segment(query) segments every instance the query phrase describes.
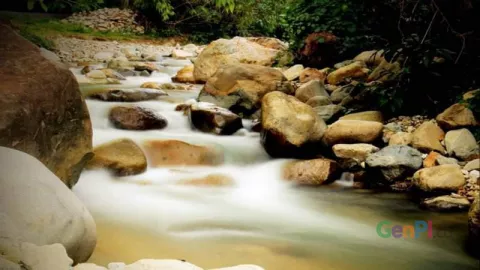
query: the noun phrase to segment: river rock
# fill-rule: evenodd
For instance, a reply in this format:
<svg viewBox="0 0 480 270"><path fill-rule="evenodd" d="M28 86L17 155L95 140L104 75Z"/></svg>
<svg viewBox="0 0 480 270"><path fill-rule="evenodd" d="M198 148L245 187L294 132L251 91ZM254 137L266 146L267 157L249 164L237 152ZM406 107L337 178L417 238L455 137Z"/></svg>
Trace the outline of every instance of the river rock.
<svg viewBox="0 0 480 270"><path fill-rule="evenodd" d="M383 114L379 111L363 111L365 112L360 112L349 114L346 115L340 118L340 120L355 120L370 121L382 123L384 122Z"/></svg>
<svg viewBox="0 0 480 270"><path fill-rule="evenodd" d="M173 82L182 83L189 83L193 84L197 83L197 82L194 76L194 65L192 64L193 65L188 65L179 70L175 76L172 79Z"/></svg>
<svg viewBox="0 0 480 270"><path fill-rule="evenodd" d="M472 251L476 252L476 256L480 255L480 199L479 195L477 195L475 201L473 202L468 214L468 224L469 236L468 241L472 250Z"/></svg>
<svg viewBox="0 0 480 270"><path fill-rule="evenodd" d="M92 132L89 114L75 78L68 68L42 56L37 46L22 38L7 26L0 24L0 77L2 81L0 85L0 145L16 149L28 153L39 160L69 187L73 186L77 181L83 167L91 157L92 145Z"/></svg>
<svg viewBox="0 0 480 270"><path fill-rule="evenodd" d="M366 77L368 73L368 69L365 68L365 64L361 62L354 62L346 66L340 68L330 73L327 77L327 81L328 83L333 85L337 85L344 81L345 79L350 78L359 78Z"/></svg>
<svg viewBox="0 0 480 270"><path fill-rule="evenodd" d="M220 39L212 42L203 50L195 61L194 76L197 81L205 82L216 73L220 66L225 65L235 65L241 63L246 63L264 66L271 66L275 62L277 55L283 51L265 47L257 43L241 37L236 37L230 40L224 39Z"/></svg>
<svg viewBox="0 0 480 270"><path fill-rule="evenodd" d="M377 66L381 63L384 58L384 51L382 50L378 51L376 50L373 50L369 51L365 51L356 56L353 60L355 61L359 61L363 62L368 65L373 66Z"/></svg>
<svg viewBox="0 0 480 270"><path fill-rule="evenodd" d="M456 191L463 186L466 182L459 165L448 164L446 165L442 165L429 168L425 168L418 171L414 174L413 180L413 184L418 188L424 191Z"/></svg>
<svg viewBox="0 0 480 270"><path fill-rule="evenodd" d="M172 51L172 57L175 59L184 59L193 58L195 55L192 53L188 51L176 49Z"/></svg>
<svg viewBox="0 0 480 270"><path fill-rule="evenodd" d="M331 105L332 103L329 97L323 96L315 96L311 98L305 103L308 105L309 105L314 108L316 107L328 105Z"/></svg>
<svg viewBox="0 0 480 270"><path fill-rule="evenodd" d="M463 169L467 171L478 170L480 170L480 159L476 159L474 160L473 160L469 162L465 165Z"/></svg>
<svg viewBox="0 0 480 270"><path fill-rule="evenodd" d="M353 98L350 95L355 87L352 85L346 85L336 89L332 92L330 97L333 103L337 104L342 102L345 99L349 98Z"/></svg>
<svg viewBox="0 0 480 270"><path fill-rule="evenodd" d="M124 89L122 90L109 90L105 92L92 94L87 96L88 98L112 102L136 102L150 100L154 100L159 97L168 95L163 91L155 91L144 89Z"/></svg>
<svg viewBox="0 0 480 270"><path fill-rule="evenodd" d="M88 163L88 168L92 169L101 168L107 168L113 171L117 176L126 176L139 174L144 172L147 168L147 160L144 153L136 143L129 139L121 139L113 141L95 147L94 151L95 157Z"/></svg>
<svg viewBox="0 0 480 270"><path fill-rule="evenodd" d="M427 121L429 122L425 122L413 132L412 137L412 146L417 149L421 151L437 151L441 153L445 153L445 149L440 142L445 138L445 134L443 130L435 123L431 121Z"/></svg>
<svg viewBox="0 0 480 270"><path fill-rule="evenodd" d="M283 177L287 180L294 182L298 184L307 185L321 185L335 180L337 168L336 162L328 159L314 159L312 160L296 161L288 162L285 166L283 172Z"/></svg>
<svg viewBox="0 0 480 270"><path fill-rule="evenodd" d="M425 199L422 203L422 206L431 210L440 211L460 211L464 210L469 209L470 205L470 201L464 197L457 197L449 195L446 195L437 197Z"/></svg>
<svg viewBox="0 0 480 270"><path fill-rule="evenodd" d="M337 119L339 115L343 115L343 114L346 109L342 106L335 104L328 104L330 105L326 105L314 107L314 109L318 116L326 122L331 122Z"/></svg>
<svg viewBox="0 0 480 270"><path fill-rule="evenodd" d="M129 61L126 57L122 56L120 56L112 59L108 62L107 67L108 68L120 71L124 71L133 70L134 68L134 64L130 62Z"/></svg>
<svg viewBox="0 0 480 270"><path fill-rule="evenodd" d="M22 243L16 243L3 240L0 244L0 253L10 260L11 264L9 266L3 265L0 261L0 269L4 270L25 269L43 270L60 269L69 269L73 261L69 258L65 249L61 244L45 245L39 246L29 243L24 242Z"/></svg>
<svg viewBox="0 0 480 270"><path fill-rule="evenodd" d="M283 72L284 76L286 77L288 81L292 81L298 79L303 71L304 70L304 66L302 65L297 65L293 66Z"/></svg>
<svg viewBox="0 0 480 270"><path fill-rule="evenodd" d="M324 142L328 145L333 145L341 143L370 143L376 140L381 137L383 129L383 124L377 122L356 120L339 120L328 127L328 128L324 136Z"/></svg>
<svg viewBox="0 0 480 270"><path fill-rule="evenodd" d="M188 112L189 119L192 126L197 129L204 132L211 133L219 135L229 135L233 134L240 129L243 128L242 120L239 116L224 108L219 107L214 105L214 104L202 102L198 102L190 106Z"/></svg>
<svg viewBox="0 0 480 270"><path fill-rule="evenodd" d="M327 97L328 99L329 95L326 91L323 83L317 80L312 80L300 86L295 92L295 97L301 101L306 103L307 102L312 98L318 96Z"/></svg>
<svg viewBox="0 0 480 270"><path fill-rule="evenodd" d="M459 130L455 130L447 132L445 139L445 144L447 151L450 155L454 155L459 158L464 160L468 160L480 157L479 153L480 149L472 133L467 129L461 129Z"/></svg>
<svg viewBox="0 0 480 270"><path fill-rule="evenodd" d="M200 101L212 103L216 105L230 110L235 113L251 114L260 108L263 96L272 91L280 91L289 94L293 93L293 88L280 71L272 68L256 65L247 64L223 65L214 76L209 79L199 95L198 100Z"/></svg>
<svg viewBox="0 0 480 270"><path fill-rule="evenodd" d="M103 52L99 52L94 55L93 58L96 60L100 61L104 62L103 61L107 62L114 58L115 54L114 52L104 51Z"/></svg>
<svg viewBox="0 0 480 270"><path fill-rule="evenodd" d="M69 256L77 263L86 261L92 253L96 244L96 228L92 217L84 205L57 177L35 158L25 153L9 148L0 147L0 187L0 234L0 244L10 243L19 244L25 242L42 246L58 243L64 246Z"/></svg>
<svg viewBox="0 0 480 270"><path fill-rule="evenodd" d="M134 66L134 70L142 72L142 71L146 71L151 74L152 73L155 71L158 71L158 67L154 65L156 64L150 63L136 63Z"/></svg>
<svg viewBox="0 0 480 270"><path fill-rule="evenodd" d="M107 77L105 73L103 71L99 70L92 70L86 74L86 77L93 79L97 79L101 80L102 79L106 79Z"/></svg>
<svg viewBox="0 0 480 270"><path fill-rule="evenodd" d="M390 137L389 142L388 140L389 145L410 145L413 139L413 137L412 133L404 132L397 132Z"/></svg>
<svg viewBox="0 0 480 270"><path fill-rule="evenodd" d="M151 164L153 167L176 166L214 166L222 164L224 160L224 156L222 152L212 147L195 145L181 141L173 140L152 140L144 143L144 148Z"/></svg>
<svg viewBox="0 0 480 270"><path fill-rule="evenodd" d="M306 83L312 80L318 80L322 82L324 82L326 78L326 73L320 70L312 68L305 68L300 75L299 79L300 83Z"/></svg>
<svg viewBox="0 0 480 270"><path fill-rule="evenodd" d="M101 71L105 74L107 78L110 78L120 80L126 80L126 79L123 75L116 71L115 70L106 68L107 69L102 69Z"/></svg>
<svg viewBox="0 0 480 270"><path fill-rule="evenodd" d="M454 129L464 127L474 126L478 124L471 110L463 104L457 103L448 108L443 112L436 117L436 119L440 126L446 129Z"/></svg>
<svg viewBox="0 0 480 270"><path fill-rule="evenodd" d="M359 163L364 162L370 154L377 152L381 149L373 145L369 144L337 144L332 147L332 149L336 157L346 159L353 159Z"/></svg>
<svg viewBox="0 0 480 270"><path fill-rule="evenodd" d="M439 155L436 160L436 164L439 165L451 164L455 164L458 165L458 160L454 158L450 158L440 155Z"/></svg>
<svg viewBox="0 0 480 270"><path fill-rule="evenodd" d="M391 182L398 180L403 180L402 178L418 169L422 166L422 154L417 150L408 146L398 145L394 145L383 148L379 151L368 156L366 160L367 165L372 168L379 168L385 179Z"/></svg>
<svg viewBox="0 0 480 270"><path fill-rule="evenodd" d="M143 130L162 129L166 127L168 123L167 119L162 116L157 114L153 111L144 108L133 106L116 106L111 109L109 113L109 119L112 124L119 129L132 130Z"/></svg>
<svg viewBox="0 0 480 270"><path fill-rule="evenodd" d="M441 155L439 153L432 151L427 156L423 161L423 167L428 168L433 167L437 165L436 162L437 158Z"/></svg>
<svg viewBox="0 0 480 270"><path fill-rule="evenodd" d="M263 97L261 122L263 127L261 135L263 145L268 154L274 157L292 157L307 156L318 150L314 145L319 144L326 129L326 125L324 121L318 117L314 110L294 97L288 95L281 92L271 92Z"/></svg>

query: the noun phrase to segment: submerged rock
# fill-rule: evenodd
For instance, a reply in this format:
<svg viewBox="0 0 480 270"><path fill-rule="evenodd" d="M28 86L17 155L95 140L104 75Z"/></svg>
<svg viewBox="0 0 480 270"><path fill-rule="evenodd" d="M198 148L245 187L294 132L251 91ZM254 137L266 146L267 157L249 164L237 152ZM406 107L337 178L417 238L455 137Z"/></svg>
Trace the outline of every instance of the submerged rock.
<svg viewBox="0 0 480 270"><path fill-rule="evenodd" d="M163 91L155 90L155 91L144 89L136 89L130 90L124 89L126 90L109 90L105 92L92 94L86 97L94 99L111 102L136 102L156 99L159 97L168 95Z"/></svg>
<svg viewBox="0 0 480 270"><path fill-rule="evenodd" d="M151 110L139 107L132 107L118 106L112 108L109 113L109 120L116 128L130 130L143 130L162 129L166 127L168 123L167 119L162 116L157 114Z"/></svg>
<svg viewBox="0 0 480 270"><path fill-rule="evenodd" d="M413 180L413 184L418 188L424 191L430 192L433 191L456 191L464 185L466 182L459 165L447 164L447 165L433 166L435 167L421 169L414 174Z"/></svg>
<svg viewBox="0 0 480 270"><path fill-rule="evenodd" d="M307 185L321 185L335 180L337 168L337 164L335 161L327 159L312 159L314 160L294 161L290 162L285 165L283 172L283 177L288 180L294 182L298 184Z"/></svg>
<svg viewBox="0 0 480 270"><path fill-rule="evenodd" d="M266 95L263 100L262 107L262 118L261 122L263 127L261 135L263 145L267 153L273 157L297 157L314 155L320 150L318 146L326 129L326 125L322 119L320 119L312 108L293 97L280 92L273 92Z"/></svg>
<svg viewBox="0 0 480 270"><path fill-rule="evenodd" d="M126 176L139 174L144 172L147 168L147 160L144 153L136 143L129 139L120 139L103 144L95 148L94 151L95 157L88 163L88 168L92 169L101 168L106 168L112 170L117 176Z"/></svg>
<svg viewBox="0 0 480 270"><path fill-rule="evenodd" d="M386 180L390 182L401 180L410 175L422 166L422 154L417 150L408 146L398 145L394 145L383 148L379 151L368 156L365 163L370 167L379 169Z"/></svg>
<svg viewBox="0 0 480 270"><path fill-rule="evenodd" d="M212 103L216 105L230 110L235 113L242 113L246 115L250 115L260 108L262 98L268 93L275 91L280 91L289 94L293 94L293 88L280 71L273 68L265 67L257 65L244 64L231 65L223 66L209 79L199 95L198 100L204 102Z"/></svg>
<svg viewBox="0 0 480 270"><path fill-rule="evenodd" d="M383 129L383 124L377 122L356 120L339 120L328 127L323 140L326 144L331 146L336 144L343 143L370 143L376 140L381 137Z"/></svg>
<svg viewBox="0 0 480 270"><path fill-rule="evenodd" d="M474 126L478 124L471 110L467 108L464 104L457 103L448 108L443 112L436 117L436 119L440 126L446 129L454 129L463 127Z"/></svg>
<svg viewBox="0 0 480 270"><path fill-rule="evenodd" d="M144 147L152 167L175 166L213 166L222 164L224 160L224 156L222 152L212 147L202 146L190 144L182 141L174 140L152 140L144 143Z"/></svg>
<svg viewBox="0 0 480 270"><path fill-rule="evenodd" d="M442 211L459 211L468 209L470 206L470 202L467 198L463 197L459 197L448 195L444 195L446 196L441 196L433 198L426 199L422 202L422 206L423 206L431 210Z"/></svg>
<svg viewBox="0 0 480 270"><path fill-rule="evenodd" d="M219 107L209 103L202 102L198 102L189 106L188 113L191 125L195 128L199 130L204 132L213 133L219 135L229 135L233 134L240 129L243 128L242 120L239 116L224 108Z"/></svg>
<svg viewBox="0 0 480 270"><path fill-rule="evenodd" d="M461 159L466 160L477 158L480 156L480 148L476 141L476 140L472 133L467 129L462 129L458 130L448 131L445 138L445 144L448 154L453 155Z"/></svg>

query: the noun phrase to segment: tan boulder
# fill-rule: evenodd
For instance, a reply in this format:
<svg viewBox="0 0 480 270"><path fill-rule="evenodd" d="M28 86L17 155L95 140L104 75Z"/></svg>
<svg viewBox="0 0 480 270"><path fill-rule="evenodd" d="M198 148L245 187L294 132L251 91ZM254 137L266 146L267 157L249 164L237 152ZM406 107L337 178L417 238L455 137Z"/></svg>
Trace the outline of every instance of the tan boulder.
<svg viewBox="0 0 480 270"><path fill-rule="evenodd" d="M103 71L99 70L93 70L89 72L86 75L86 77L93 79L106 79L107 77L107 76Z"/></svg>
<svg viewBox="0 0 480 270"><path fill-rule="evenodd" d="M329 95L326 91L324 85L321 81L316 80L312 80L300 86L295 92L295 97L301 101L306 103L307 102L312 98L318 96L323 96L328 98L330 96Z"/></svg>
<svg viewBox="0 0 480 270"><path fill-rule="evenodd" d="M0 146L12 148L28 153L39 160L69 187L73 186L78 180L81 171L92 155L92 131L89 113L74 76L69 69L42 56L38 47L21 37L7 26L0 24L0 76L1 80L0 89Z"/></svg>
<svg viewBox="0 0 480 270"><path fill-rule="evenodd" d="M370 143L376 140L381 137L383 128L383 124L377 122L356 120L339 120L328 127L323 139L327 145L333 145L341 143Z"/></svg>
<svg viewBox="0 0 480 270"><path fill-rule="evenodd" d="M356 61L361 61L367 64L368 65L378 66L384 59L384 51L382 50L378 51L376 50L373 50L369 51L365 51L356 56L353 60Z"/></svg>
<svg viewBox="0 0 480 270"><path fill-rule="evenodd" d="M294 157L306 155L308 156L307 152L320 150L310 145L320 143L323 135L326 129L326 125L324 121L318 117L313 108L303 103L296 98L280 92L273 92L268 94L263 97L261 122L263 127L262 132L262 143L267 152L274 157Z"/></svg>
<svg viewBox="0 0 480 270"><path fill-rule="evenodd" d="M236 64L234 65L228 65L221 67L215 75L209 79L199 95L198 100L205 102L212 103L216 105L230 110L235 113L242 113L247 115L251 114L260 108L263 96L269 92L278 91L284 92L291 95L294 91L292 86L280 71L273 68L258 65L244 64Z"/></svg>
<svg viewBox="0 0 480 270"><path fill-rule="evenodd" d="M147 161L143 152L137 144L129 139L118 139L95 147L94 152L95 156L88 164L87 168L91 169L102 168L106 168L112 170L116 175L121 176L136 175L144 172L147 168Z"/></svg>
<svg viewBox="0 0 480 270"><path fill-rule="evenodd" d="M363 112L359 112L346 115L340 118L340 120L356 120L371 121L383 123L384 121L383 114L379 111L365 111Z"/></svg>
<svg viewBox="0 0 480 270"><path fill-rule="evenodd" d="M358 162L364 162L370 154L374 153L380 150L379 148L373 145L369 144L337 144L332 147L332 149L336 157L340 158L349 159L353 159Z"/></svg>
<svg viewBox="0 0 480 270"><path fill-rule="evenodd" d="M469 160L474 159L480 157L480 148L476 141L475 137L473 135L469 130L464 128L465 129L453 130L446 133L445 140L445 144L447 151L449 155L453 155L459 158L465 160Z"/></svg>
<svg viewBox="0 0 480 270"><path fill-rule="evenodd" d="M222 152L212 147L202 146L190 144L182 141L174 140L152 140L144 143L144 149L152 167L179 166L213 166L223 164L224 157Z"/></svg>
<svg viewBox="0 0 480 270"><path fill-rule="evenodd" d="M311 160L296 161L288 162L283 169L283 176L286 180L291 181L298 184L305 185L321 185L335 180L337 168L337 165L335 161L327 159L315 159Z"/></svg>
<svg viewBox="0 0 480 270"><path fill-rule="evenodd" d="M427 156L423 161L423 167L428 168L436 166L436 163L437 159L440 155L439 153L432 151Z"/></svg>
<svg viewBox="0 0 480 270"><path fill-rule="evenodd" d="M413 180L413 184L418 188L424 191L452 191L454 192L465 185L466 182L459 165L448 164L446 165L442 165L429 168L425 168L418 171L414 175Z"/></svg>
<svg viewBox="0 0 480 270"><path fill-rule="evenodd" d="M177 73L172 79L173 82L182 83L189 83L193 84L197 83L194 76L194 66L193 64L184 67L177 72Z"/></svg>
<svg viewBox="0 0 480 270"><path fill-rule="evenodd" d="M413 139L413 137L412 133L404 132L397 132L390 137L389 141L389 145L410 145Z"/></svg>
<svg viewBox="0 0 480 270"><path fill-rule="evenodd" d="M435 123L431 121L427 121L421 125L413 132L412 137L412 145L413 147L422 151L437 151L441 153L445 153L445 149L440 142L445 138L445 134L443 130Z"/></svg>
<svg viewBox="0 0 480 270"><path fill-rule="evenodd" d="M464 197L460 197L449 195L444 195L446 196L441 196L433 198L429 198L425 200L421 203L422 205L423 206L431 210L440 211L455 211L467 209L470 207L470 203L468 199Z"/></svg>
<svg viewBox="0 0 480 270"><path fill-rule="evenodd" d="M474 126L478 124L471 110L467 108L464 104L457 103L453 105L448 108L443 112L436 117L438 124L445 129L454 129L463 127Z"/></svg>
<svg viewBox="0 0 480 270"><path fill-rule="evenodd" d="M368 70L369 69L365 68L365 64L361 62L355 62L353 63L348 65L340 68L328 74L327 79L328 83L333 85L337 85L344 81L347 78L362 78L367 76L368 74Z"/></svg>
<svg viewBox="0 0 480 270"><path fill-rule="evenodd" d="M198 81L205 82L217 72L218 68L224 65L229 65L242 63L249 64L255 64L263 66L271 66L275 61L277 56L282 50L273 49L265 47L257 43L241 37L236 37L230 40L224 39L220 39L212 42L203 50L195 61L194 78Z"/></svg>
<svg viewBox="0 0 480 270"><path fill-rule="evenodd" d="M312 68L305 68L300 75L299 79L300 83L306 83L312 80L318 80L324 82L326 78L327 74L327 73L321 70L316 69Z"/></svg>
<svg viewBox="0 0 480 270"><path fill-rule="evenodd" d="M283 72L284 76L286 77L288 81L292 81L298 79L303 71L304 69L303 65L296 65L294 66L293 66Z"/></svg>

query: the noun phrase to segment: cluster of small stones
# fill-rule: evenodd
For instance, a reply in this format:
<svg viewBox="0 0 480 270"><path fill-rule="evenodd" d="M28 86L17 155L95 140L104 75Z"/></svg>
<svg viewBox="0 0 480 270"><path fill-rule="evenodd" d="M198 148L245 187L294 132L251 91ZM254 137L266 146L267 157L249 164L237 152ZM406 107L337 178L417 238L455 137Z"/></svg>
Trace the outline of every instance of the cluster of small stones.
<svg viewBox="0 0 480 270"><path fill-rule="evenodd" d="M397 131L408 132L412 132L416 129L422 124L427 121L429 121L428 117L419 115L415 115L417 116L401 116L389 119L386 124L395 125L399 130Z"/></svg>
<svg viewBox="0 0 480 270"><path fill-rule="evenodd" d="M106 8L88 12L82 12L76 13L69 17L63 20L65 22L83 25L90 28L101 31L124 32L131 32L136 33L143 34L145 30L144 27L136 23L135 19L136 13L131 10L125 9L124 10L116 8Z"/></svg>
<svg viewBox="0 0 480 270"><path fill-rule="evenodd" d="M476 196L480 195L480 172L476 170L469 172L465 170L463 170L464 177L466 178L466 183L464 187L460 188L458 192L451 195L454 196L459 196L467 198L470 202L473 202Z"/></svg>

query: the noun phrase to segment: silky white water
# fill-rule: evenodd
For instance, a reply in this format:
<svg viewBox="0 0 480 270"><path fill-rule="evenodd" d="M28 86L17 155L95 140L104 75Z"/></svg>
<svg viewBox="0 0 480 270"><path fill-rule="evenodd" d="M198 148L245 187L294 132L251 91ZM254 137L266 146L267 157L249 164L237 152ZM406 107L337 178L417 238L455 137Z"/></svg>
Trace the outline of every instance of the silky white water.
<svg viewBox="0 0 480 270"><path fill-rule="evenodd" d="M247 132L242 135L218 136L193 131L186 116L173 110L178 103L197 97L199 88L191 91L168 91L169 96L155 101L138 102L134 105L152 109L169 120L167 128L155 131L128 131L115 129L108 121L108 112L110 108L124 103L87 100L93 127L93 142L94 146L119 138L130 138L140 146L145 140L173 139L199 145L213 146L222 151L225 157L225 165L214 167L192 167L150 168L141 175L118 178L103 170L83 172L74 191L90 210L97 223L99 242L91 261L103 265L113 261L131 262L145 257L185 259L204 268L241 264L257 264L267 269L306 269L477 269L479 263L464 252L463 245L466 230L466 214L437 214L419 210L416 204L399 194L377 194L370 191L355 191L348 181L338 181L332 185L318 188L299 188L282 180L281 169L286 160L271 160L262 148L258 134ZM448 237L409 239L382 238L377 235L376 225L384 219L402 225L413 225L414 220L433 220L434 231L446 231L450 233ZM159 63L165 73L154 73L151 78L129 77L120 88L137 88L145 81L170 82L170 78L183 63L166 59ZM234 181L234 185L226 187L206 187L177 185L180 180L205 176L214 173L229 175ZM85 93L97 87L82 87Z"/></svg>

